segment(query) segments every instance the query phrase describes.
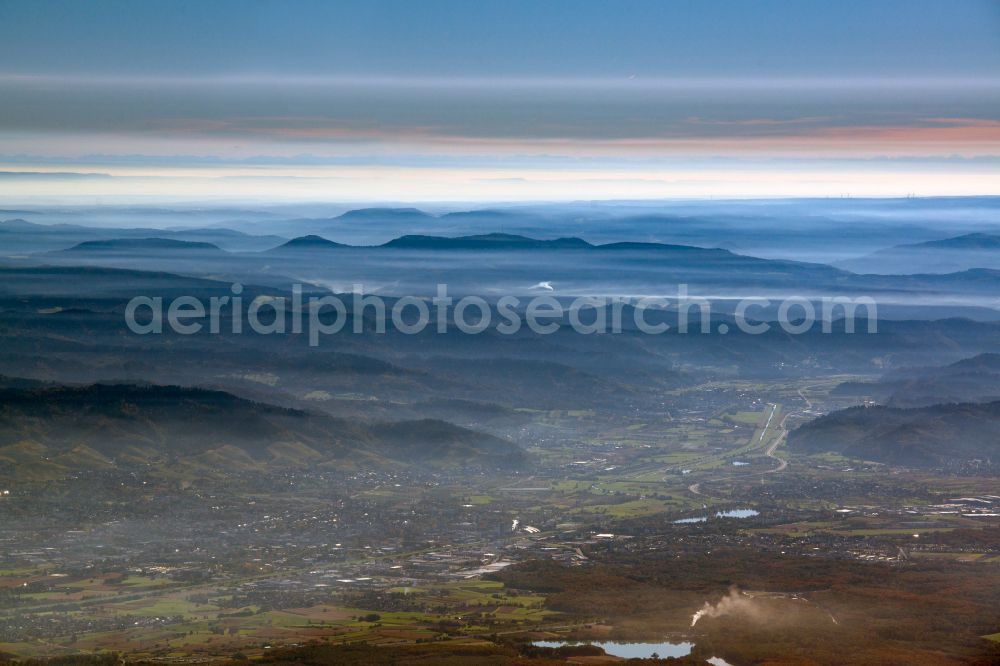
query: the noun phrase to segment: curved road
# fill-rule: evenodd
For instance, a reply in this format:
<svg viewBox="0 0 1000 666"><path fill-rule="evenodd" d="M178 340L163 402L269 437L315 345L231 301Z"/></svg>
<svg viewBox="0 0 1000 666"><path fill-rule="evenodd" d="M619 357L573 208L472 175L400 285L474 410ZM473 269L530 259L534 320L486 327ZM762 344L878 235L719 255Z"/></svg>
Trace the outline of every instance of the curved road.
<svg viewBox="0 0 1000 666"><path fill-rule="evenodd" d="M782 431L764 450L764 455L778 463L775 468L761 472L751 472L747 474L735 474L713 479L710 481L724 481L744 476L762 474L771 474L780 472L788 468L788 461L776 455L775 451L783 442L786 438L788 433L784 426L790 414L785 414L776 427ZM762 442L770 426L778 408L777 404L771 403L772 410L757 441ZM687 487L688 491L695 495L704 496L700 489L701 482L696 482ZM811 402L800 393L804 399L811 408Z"/></svg>

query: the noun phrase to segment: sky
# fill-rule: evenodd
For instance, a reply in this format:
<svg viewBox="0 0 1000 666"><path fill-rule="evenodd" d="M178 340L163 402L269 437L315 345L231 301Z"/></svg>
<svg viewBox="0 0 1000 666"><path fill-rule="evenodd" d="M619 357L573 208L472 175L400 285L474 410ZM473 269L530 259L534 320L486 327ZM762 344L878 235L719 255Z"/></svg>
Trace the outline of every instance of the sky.
<svg viewBox="0 0 1000 666"><path fill-rule="evenodd" d="M1000 2L983 0L830 2L573 0L482 2L436 1L70 2L0 0L0 202L204 200L463 201L1000 194Z"/></svg>

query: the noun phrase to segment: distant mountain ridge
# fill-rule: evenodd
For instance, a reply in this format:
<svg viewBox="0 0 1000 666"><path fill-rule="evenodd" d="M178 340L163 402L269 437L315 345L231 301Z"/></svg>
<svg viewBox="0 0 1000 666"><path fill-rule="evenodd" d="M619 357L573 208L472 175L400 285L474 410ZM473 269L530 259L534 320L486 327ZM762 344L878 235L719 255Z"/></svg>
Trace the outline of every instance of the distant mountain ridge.
<svg viewBox="0 0 1000 666"><path fill-rule="evenodd" d="M208 242L229 251L248 251L261 250L285 240L284 236L269 234L257 236L223 227L203 228L180 228L96 227L65 223L49 224L34 223L22 218L14 218L0 221L0 250L7 252L30 253L63 250L83 242L128 239L160 238L194 242Z"/></svg>
<svg viewBox="0 0 1000 666"><path fill-rule="evenodd" d="M710 293L744 296L752 291L794 295L804 288L812 294L878 297L888 308L904 310L903 317L915 310L926 293L983 297L975 306L944 304L950 313L984 319L996 319L996 310L989 307L995 300L1000 278L1000 269L965 268L954 273L914 273L909 264L903 274L854 274L831 265L749 255L718 247L645 241L619 241L599 243L572 235L550 237L497 232L466 235L408 233L378 245L349 244L333 240L339 232L345 239L357 238L346 225L334 233L326 231L299 236L254 250L229 251L230 244L202 243L213 237L191 229L189 240L174 236L133 238L93 239L59 251L25 257L11 253L10 261L61 264L98 264L111 267L190 273L243 284L262 282L285 291L297 283L310 283L321 289L345 290L347 273L352 283L386 285L387 295L403 288L393 251L438 253L439 257L417 263L406 275L406 290L412 291L446 281L452 284L481 283L516 290L547 282L560 291L571 287L593 291L601 288L593 271L583 270L578 257L585 255L601 275L615 279L615 292L644 294L663 285L687 284ZM372 228L366 217L388 214L423 217L432 216L416 209L363 209L351 218L359 220L359 228ZM476 252L504 254L504 262L480 262ZM467 262L444 260L447 252L466 253ZM504 227L498 218L478 225L491 228ZM421 223L403 223L394 228L420 229ZM9 231L7 237L17 244L18 231ZM538 251L548 253L543 263L536 260ZM319 256L329 250L332 261Z"/></svg>
<svg viewBox="0 0 1000 666"><path fill-rule="evenodd" d="M0 232L15 230L21 231L41 229L47 226L30 222L22 218L14 218L0 221ZM54 226L68 226L66 225L51 225Z"/></svg>
<svg viewBox="0 0 1000 666"><path fill-rule="evenodd" d="M1000 235L994 235L982 233L971 233L955 237L938 240L927 241L920 243L899 245L894 249L911 248L915 249L928 248L943 248L948 249L959 248L966 249L970 248L977 249L1000 249Z"/></svg>
<svg viewBox="0 0 1000 666"><path fill-rule="evenodd" d="M387 217L412 219L417 220L427 220L434 219L436 216L416 208L410 207L370 207L365 208L349 210L337 216L333 219L347 220L358 219L364 220L373 219L378 219Z"/></svg>
<svg viewBox="0 0 1000 666"><path fill-rule="evenodd" d="M153 237L149 238L120 238L88 241L82 242L69 248L63 252L85 252L157 250L180 251L180 250L222 253L226 251L211 243L196 241L188 241L164 238Z"/></svg>
<svg viewBox="0 0 1000 666"><path fill-rule="evenodd" d="M949 273L973 269L1000 269L1000 235L984 233L970 233L958 236L909 244L903 244L879 250L869 255L839 262L835 265L858 272Z"/></svg>
<svg viewBox="0 0 1000 666"><path fill-rule="evenodd" d="M397 248L436 249L587 249L596 247L579 238L567 237L548 240L541 240L519 235L500 233L485 234L453 237L426 235L405 235L385 243L380 247Z"/></svg>
<svg viewBox="0 0 1000 666"><path fill-rule="evenodd" d="M370 246L361 246L338 243L316 234L312 234L295 238L271 250L302 248L380 248L442 250L519 250L542 249L560 250L564 249L579 250L656 250L710 252L733 256L739 256L725 249L646 242L618 242L603 244L594 244L577 237L563 237L552 239L538 239L521 235L495 232L493 233L459 236L447 236L414 234L397 237L380 245Z"/></svg>

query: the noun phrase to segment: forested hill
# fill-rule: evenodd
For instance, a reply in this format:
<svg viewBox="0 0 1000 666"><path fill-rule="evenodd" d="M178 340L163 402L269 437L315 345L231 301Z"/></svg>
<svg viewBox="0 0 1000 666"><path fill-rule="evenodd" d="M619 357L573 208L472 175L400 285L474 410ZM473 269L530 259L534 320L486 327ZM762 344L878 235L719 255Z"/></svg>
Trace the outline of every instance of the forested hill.
<svg viewBox="0 0 1000 666"><path fill-rule="evenodd" d="M1000 402L945 404L909 409L880 406L850 408L825 415L796 429L788 436L791 448L809 452L833 452L860 459L910 466L948 466L977 460L991 462L1000 459Z"/></svg>

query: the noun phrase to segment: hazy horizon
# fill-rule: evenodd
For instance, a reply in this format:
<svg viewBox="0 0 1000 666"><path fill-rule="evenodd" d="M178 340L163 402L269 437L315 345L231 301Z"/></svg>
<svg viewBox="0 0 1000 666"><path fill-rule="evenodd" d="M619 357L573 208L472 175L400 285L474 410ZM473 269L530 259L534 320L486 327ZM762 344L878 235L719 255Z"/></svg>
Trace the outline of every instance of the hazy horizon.
<svg viewBox="0 0 1000 666"><path fill-rule="evenodd" d="M294 12L279 3L103 3L86 7L61 2L57 12L35 3L12 0L0 8L0 197L125 201L188 199L473 201L578 199L584 189L590 199L746 197L966 195L994 193L1000 168L1000 9L993 3L864 3L833 7L820 3L676 3L632 2L620 8L594 3L513 3L505 10L439 1L416 8L398 2L376 10L363 3L300 3Z"/></svg>

